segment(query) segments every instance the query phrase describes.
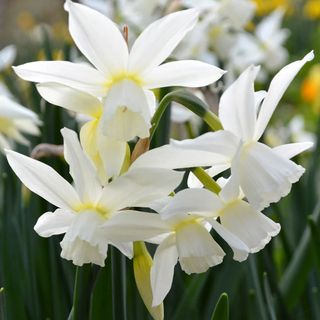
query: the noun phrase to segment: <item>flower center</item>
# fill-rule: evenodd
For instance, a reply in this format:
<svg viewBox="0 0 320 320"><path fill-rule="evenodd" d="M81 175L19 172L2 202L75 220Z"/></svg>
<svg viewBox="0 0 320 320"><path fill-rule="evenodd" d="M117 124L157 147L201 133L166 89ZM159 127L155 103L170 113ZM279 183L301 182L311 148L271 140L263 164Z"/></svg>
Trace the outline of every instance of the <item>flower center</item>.
<svg viewBox="0 0 320 320"><path fill-rule="evenodd" d="M120 73L119 73L112 76L106 81L104 85L108 89L115 84L124 80L128 80L133 82L139 86L141 86L143 85L143 81L141 77L136 73L133 73L125 71Z"/></svg>
<svg viewBox="0 0 320 320"><path fill-rule="evenodd" d="M110 217L111 213L104 207L90 203L83 203L76 207L75 210L78 213L87 212L89 211L98 215L104 219L108 219Z"/></svg>

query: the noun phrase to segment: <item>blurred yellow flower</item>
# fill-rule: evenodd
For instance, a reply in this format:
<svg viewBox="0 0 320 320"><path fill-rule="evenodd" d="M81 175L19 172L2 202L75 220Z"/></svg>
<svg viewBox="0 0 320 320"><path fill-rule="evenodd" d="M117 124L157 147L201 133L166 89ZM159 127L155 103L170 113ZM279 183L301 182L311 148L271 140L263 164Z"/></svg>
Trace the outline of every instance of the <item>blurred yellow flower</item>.
<svg viewBox="0 0 320 320"><path fill-rule="evenodd" d="M318 0L311 0L307 1L303 8L304 14L307 17L311 19L319 19L320 17L320 1Z"/></svg>
<svg viewBox="0 0 320 320"><path fill-rule="evenodd" d="M316 64L311 68L307 77L303 82L302 86L301 87L301 95L304 101L311 103L315 112L319 112L320 110L320 64Z"/></svg>
<svg viewBox="0 0 320 320"><path fill-rule="evenodd" d="M267 0L269 1L263 0L254 0L256 7L257 11L257 15L262 16L263 16L280 7L284 8L286 10L286 14L292 14L293 10L294 10L293 1L291 0Z"/></svg>

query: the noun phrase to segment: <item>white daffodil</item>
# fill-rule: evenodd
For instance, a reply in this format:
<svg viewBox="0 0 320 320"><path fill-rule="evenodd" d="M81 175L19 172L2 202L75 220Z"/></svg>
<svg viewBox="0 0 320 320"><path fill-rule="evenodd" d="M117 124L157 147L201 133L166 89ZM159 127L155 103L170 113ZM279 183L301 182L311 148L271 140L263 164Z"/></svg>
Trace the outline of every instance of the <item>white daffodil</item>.
<svg viewBox="0 0 320 320"><path fill-rule="evenodd" d="M198 87L210 84L217 80L223 75L224 71L214 66L202 62L190 60L178 61L162 64L169 56L185 35L193 28L197 21L198 15L196 10L185 10L171 14L149 25L141 34L134 43L129 53L127 44L123 36L115 24L105 16L87 7L67 0L64 6L69 13L69 30L77 46L87 58L95 67L61 61L49 61L28 63L15 68L16 73L25 80L37 82L54 82L66 85L102 98L104 106L103 115L103 130L105 134L123 141L128 141L137 135L142 138L149 137L150 120L155 108L155 97L151 89L172 86ZM117 131L117 124L119 120L132 129L125 132Z"/></svg>
<svg viewBox="0 0 320 320"><path fill-rule="evenodd" d="M7 46L1 50L0 51L0 71L1 71L11 66L14 61L16 57L17 51L15 46L14 45L11 45Z"/></svg>
<svg viewBox="0 0 320 320"><path fill-rule="evenodd" d="M2 151L6 148L12 148L12 142L16 142L20 143L24 145L29 145L29 141L21 134L39 135L40 133L38 126L41 125L41 122L36 114L30 110L21 105L9 98L5 96L0 95L0 150Z"/></svg>
<svg viewBox="0 0 320 320"><path fill-rule="evenodd" d="M161 215L139 212L121 214L109 221L102 227L105 232L119 241L129 241L130 230L134 229L136 233L136 240L155 241L161 242L154 255L154 261L151 271L151 284L153 292L153 306L159 305L169 291L172 283L175 264L179 261L182 269L188 274L205 272L208 268L221 263L225 254L221 248L209 234L211 227L229 244L234 253L234 260L243 261L247 258L249 253L253 253L260 250L280 231L280 226L259 212L255 210L237 194L232 194L222 189L219 197L206 189L186 189L176 194L173 198L169 197L164 201L151 205L154 210L158 211ZM216 220L219 216L221 224Z"/></svg>
<svg viewBox="0 0 320 320"><path fill-rule="evenodd" d="M94 167L82 149L74 131L64 128L62 132L64 139L64 148L65 158L70 167L70 173L74 182L74 187L65 180L55 171L47 165L12 151L7 151L7 158L11 167L24 184L31 190L57 207L57 211L44 213L35 225L35 229L38 234L44 237L65 233L61 245L62 249L61 256L79 266L85 263L93 263L103 266L107 253L108 244L112 244L130 258L132 254L132 244L115 242L106 239L105 235L99 231L99 227L107 221L117 215L121 210L130 206L144 206L148 202L167 195L179 184L182 177L180 173L168 170L155 170L151 169L135 170L130 170L125 174L115 179L103 188L100 183Z"/></svg>
<svg viewBox="0 0 320 320"><path fill-rule="evenodd" d="M89 120L81 127L80 136L81 145L86 153L94 163L98 171L99 179L102 184L106 184L109 179L120 174L123 165L125 160L127 149L127 143L122 141L115 140L103 135L101 128L101 121L103 110L103 105L99 99L89 94L67 86L54 83L37 84L38 91L43 98L52 104L57 105L82 115L89 117ZM126 131L130 129L124 123L118 122L118 130Z"/></svg>
<svg viewBox="0 0 320 320"><path fill-rule="evenodd" d="M210 132L192 140L172 141L170 145L155 149L137 159L133 166L137 167L141 166L175 168L198 166L208 166L208 159L204 159L205 153L211 153L214 176L230 167L232 175L226 187L237 191L240 186L250 204L259 211L271 203L278 201L289 193L293 182L297 182L304 172L304 168L289 159L313 146L311 142L287 144L272 148L258 141L262 135L279 101L292 80L305 63L313 59L312 51L301 60L292 63L281 69L271 82L268 92L254 92L254 80L259 68L250 67L242 73L240 77L225 91L221 98L219 109L219 117L224 129L216 132ZM184 154L188 151L188 159L184 159ZM201 152L198 157L197 152Z"/></svg>

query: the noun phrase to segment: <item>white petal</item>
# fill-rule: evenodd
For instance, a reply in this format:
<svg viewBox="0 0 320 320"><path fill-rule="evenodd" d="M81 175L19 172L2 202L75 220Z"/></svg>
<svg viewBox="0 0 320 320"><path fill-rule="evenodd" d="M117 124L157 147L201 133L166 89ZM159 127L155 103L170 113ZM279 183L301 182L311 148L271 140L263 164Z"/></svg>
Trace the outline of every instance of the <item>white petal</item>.
<svg viewBox="0 0 320 320"><path fill-rule="evenodd" d="M181 61L177 61L166 63L154 68L147 72L143 75L143 79L145 83L145 88L151 89L172 86L195 87L201 87L206 86L218 80L226 72L221 69L212 65L203 62L191 60L185 60Z"/></svg>
<svg viewBox="0 0 320 320"><path fill-rule="evenodd" d="M29 81L41 83L46 82L54 82L75 88L97 96L104 96L106 92L106 89L104 85L105 81L104 77L100 72L89 66L84 64L78 64L65 61L40 61L38 62L33 62L24 64L13 68L17 75L23 79Z"/></svg>
<svg viewBox="0 0 320 320"><path fill-rule="evenodd" d="M130 259L132 259L133 255L133 243L131 242L125 242L127 243L122 242L118 242L110 241L110 244L117 248L121 253Z"/></svg>
<svg viewBox="0 0 320 320"><path fill-rule="evenodd" d="M55 171L52 168L45 164L20 154L16 152L7 150L6 152L8 161L11 167L19 178L29 189L57 207L64 209L71 209L79 204L80 201L78 196L73 187Z"/></svg>
<svg viewBox="0 0 320 320"><path fill-rule="evenodd" d="M128 207L139 206L146 206L150 202L158 198L164 197L171 193L180 183L184 173L165 169L151 168L131 168L128 172L119 177L114 180L104 188L100 201L100 203L110 210L112 212Z"/></svg>
<svg viewBox="0 0 320 320"><path fill-rule="evenodd" d="M66 9L69 13L69 30L77 46L93 65L94 65L102 72L107 75L110 73L118 72L126 69L128 58L128 48L123 36L115 24L104 15L83 5L67 0L65 6Z"/></svg>
<svg viewBox="0 0 320 320"><path fill-rule="evenodd" d="M83 203L95 203L100 196L102 191L102 188L98 179L97 173L94 167L89 159L82 149L79 142L78 138L75 132L69 129L65 128L61 130L64 141L64 155L65 159L69 165L70 169L70 173L74 181L75 187Z"/></svg>
<svg viewBox="0 0 320 320"><path fill-rule="evenodd" d="M258 67L249 66L238 78L222 95L219 106L219 117L225 130L227 130L246 141L251 140L254 134L256 118L256 114L254 90L254 81L259 69Z"/></svg>
<svg viewBox="0 0 320 320"><path fill-rule="evenodd" d="M267 95L262 104L257 120L255 134L255 139L257 140L261 137L275 109L283 95L286 90L293 79L303 66L306 62L311 61L314 57L313 52L309 52L302 60L296 61L286 66L279 71L272 80L270 85L268 91Z"/></svg>
<svg viewBox="0 0 320 320"><path fill-rule="evenodd" d="M104 233L106 238L112 242L116 241L119 242L144 241L162 234L166 234L171 231L170 226L165 223L161 218L159 214L141 212L130 210L126 210L120 212L116 214L111 218L105 222L101 229Z"/></svg>
<svg viewBox="0 0 320 320"><path fill-rule="evenodd" d="M187 33L189 31L193 28L198 18L198 14L197 10L191 9L177 12L168 15L156 21L147 27L134 43L130 53L129 62L129 70L131 71L140 73L151 69L161 64L171 53Z"/></svg>
<svg viewBox="0 0 320 320"><path fill-rule="evenodd" d="M207 271L209 267L217 265L221 263L225 254L221 248L214 240L204 226L197 223L188 223L176 230L176 238L180 264L182 269L188 274L195 273L201 273Z"/></svg>
<svg viewBox="0 0 320 320"><path fill-rule="evenodd" d="M211 152L217 154L223 155L229 160L231 160L237 150L239 142L239 138L231 132L223 130L218 131L205 133L194 139L187 139L180 141L175 140L171 139L170 144L175 147L183 149L188 149L199 150L207 152Z"/></svg>
<svg viewBox="0 0 320 320"><path fill-rule="evenodd" d="M103 125L102 129L105 134L114 139L122 141L128 141L137 136L144 138L149 136L149 130L151 126L150 122L155 105L149 106L150 101L142 88L134 82L129 80L124 80L118 83L117 83L111 87L106 98L103 117L102 121Z"/></svg>
<svg viewBox="0 0 320 320"><path fill-rule="evenodd" d="M211 192L205 189L184 189L176 194L168 204L160 211L162 218L166 219L173 215L182 214L194 214L202 216L215 216L215 214L223 205L221 201L218 196Z"/></svg>
<svg viewBox="0 0 320 320"><path fill-rule="evenodd" d="M99 228L105 220L96 213L87 211L77 214L72 224L66 233L61 243L60 242L62 248L61 257L71 261L76 265L81 266L85 263L93 263L103 267L107 253L108 243L99 231Z"/></svg>
<svg viewBox="0 0 320 320"><path fill-rule="evenodd" d="M301 142L299 143L292 143L278 146L273 148L273 151L277 153L279 155L288 159L290 159L299 154L313 147L314 144L311 142Z"/></svg>
<svg viewBox="0 0 320 320"><path fill-rule="evenodd" d="M34 122L39 124L40 122L38 116L33 112L25 107L21 105L9 98L4 96L0 96L0 117L3 118L14 119L12 120L19 119L26 119L34 121Z"/></svg>
<svg viewBox="0 0 320 320"><path fill-rule="evenodd" d="M53 212L47 212L41 215L37 221L36 226L35 224L34 229L41 237L49 237L55 235L61 234L66 232L72 223L73 219L75 218L75 214L66 210L58 209Z"/></svg>
<svg viewBox="0 0 320 320"><path fill-rule="evenodd" d="M82 91L63 85L55 83L42 83L37 85L37 89L40 94L44 99L50 103L67 109L74 112L88 115L92 117L97 117L102 111L102 105L100 101L95 97Z"/></svg>
<svg viewBox="0 0 320 320"><path fill-rule="evenodd" d="M175 237L172 235L167 238L160 244L155 253L153 260L153 265L151 269L151 286L153 294L153 301L152 305L155 306L161 304L167 294L170 290L172 284L174 273L174 268L177 262L178 258L178 254L177 249L175 245Z"/></svg>
<svg viewBox="0 0 320 320"><path fill-rule="evenodd" d="M220 218L222 226L226 228L248 246L251 252L254 253L260 251L270 241L272 237L278 234L280 230L280 225L276 223L258 211L254 210L246 201L239 200L233 203L223 211Z"/></svg>
<svg viewBox="0 0 320 320"><path fill-rule="evenodd" d="M289 193L291 189L292 183L297 182L304 172L304 168L290 160L280 156L270 148L263 144L259 143L253 143L243 149L240 156L238 165L240 185L250 204L259 210L269 205L270 203L278 201Z"/></svg>
<svg viewBox="0 0 320 320"><path fill-rule="evenodd" d="M228 244L232 249L234 253L233 259L237 261L241 262L247 259L250 250L246 244L236 236L232 233L230 232L214 219L212 218L207 218L206 220L211 224L214 229Z"/></svg>
<svg viewBox="0 0 320 320"><path fill-rule="evenodd" d="M124 163L128 147L126 142L120 141L116 141L100 133L97 136L97 145L99 152L100 156L101 156L106 175L107 180L114 177L119 175L121 171L122 167Z"/></svg>

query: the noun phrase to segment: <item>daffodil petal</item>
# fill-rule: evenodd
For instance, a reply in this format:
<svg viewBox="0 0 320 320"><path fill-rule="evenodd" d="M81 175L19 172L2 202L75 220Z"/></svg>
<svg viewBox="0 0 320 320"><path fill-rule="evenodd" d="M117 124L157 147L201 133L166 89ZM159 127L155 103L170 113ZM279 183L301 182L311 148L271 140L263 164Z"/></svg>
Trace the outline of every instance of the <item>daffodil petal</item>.
<svg viewBox="0 0 320 320"><path fill-rule="evenodd" d="M177 61L166 63L154 68L147 72L143 75L143 79L145 83L145 88L149 89L165 87L172 86L195 87L202 87L211 84L221 78L221 76L226 72L221 69L212 65L203 62L191 60L185 60L181 61Z"/></svg>
<svg viewBox="0 0 320 320"><path fill-rule="evenodd" d="M158 198L164 197L171 193L180 183L183 175L183 173L165 169L151 168L138 168L134 169L131 169L126 173L112 181L110 184L106 185L101 196L100 203L112 211L116 211L127 207L140 206L146 206L150 202Z"/></svg>
<svg viewBox="0 0 320 320"><path fill-rule="evenodd" d="M250 250L246 244L222 225L212 218L207 218L206 220L211 224L213 228L228 244L232 249L234 253L234 255L233 259L237 261L241 262L247 259Z"/></svg>
<svg viewBox="0 0 320 320"><path fill-rule="evenodd" d="M176 194L168 204L168 205L161 209L161 216L163 219L170 218L170 216L180 214L190 214L188 213L204 216L214 216L215 214L223 205L221 201L218 196L211 192L205 189L184 189Z"/></svg>
<svg viewBox="0 0 320 320"><path fill-rule="evenodd" d="M41 61L37 62L32 62L14 67L14 70L19 77L25 80L39 83L48 82L54 82L72 87L76 89L81 90L96 96L104 96L106 92L106 89L104 85L105 81L104 77L100 72L89 66L84 64L80 64L64 61Z"/></svg>
<svg viewBox="0 0 320 320"><path fill-rule="evenodd" d="M267 95L264 100L261 106L256 125L255 136L256 141L260 138L264 131L273 113L284 93L293 79L303 66L306 62L311 61L314 57L313 52L310 52L301 60L296 61L282 68L275 76L271 82L268 91Z"/></svg>
<svg viewBox="0 0 320 320"><path fill-rule="evenodd" d="M129 62L129 70L133 72L137 72L141 73L151 69L161 64L172 52L183 38L196 24L198 17L198 11L193 9L188 9L170 14L156 21L148 26L141 34L134 43L130 53Z"/></svg>
<svg viewBox="0 0 320 320"><path fill-rule="evenodd" d="M25 156L13 151L7 150L6 153L9 164L19 178L29 189L57 207L68 210L72 209L72 207L79 204L80 200L73 187L53 169L47 165L38 161Z"/></svg>
<svg viewBox="0 0 320 320"><path fill-rule="evenodd" d="M37 221L36 226L35 224L34 229L41 237L51 237L49 236L65 233L68 229L72 222L75 217L75 214L69 211L61 209L58 209L53 212L47 212L41 215Z"/></svg>
<svg viewBox="0 0 320 320"><path fill-rule="evenodd" d="M250 250L251 254L257 252L264 248L267 243L271 240L271 237L276 236L280 230L280 225L276 223L258 211L253 209L249 204L239 199L235 204L224 210L220 218L222 226L228 230L246 244Z"/></svg>
<svg viewBox="0 0 320 320"><path fill-rule="evenodd" d="M254 81L259 69L258 67L250 66L238 78L222 95L219 106L219 119L220 119L224 129L231 132L238 137L243 139L245 141L252 139L254 134L256 120L254 88Z"/></svg>
<svg viewBox="0 0 320 320"><path fill-rule="evenodd" d="M148 105L151 103L150 96L147 96L144 90L139 85L132 81L128 80L124 80L111 87L106 98L104 111L102 121L102 129L105 135L116 140L124 141L128 141L137 136L141 138L145 138L149 136L149 130L151 126L150 122L152 114L151 112L155 109L154 105Z"/></svg>
<svg viewBox="0 0 320 320"><path fill-rule="evenodd" d="M123 71L127 67L128 55L128 48L123 36L115 24L104 15L86 6L67 0L65 4L65 8L69 13L69 30L77 46L81 51L96 68L105 74L106 77L115 72Z"/></svg>
<svg viewBox="0 0 320 320"><path fill-rule="evenodd" d="M266 145L256 142L243 149L240 155L238 163L238 170L240 186L251 205L260 210L272 203L278 201L290 192L292 184L298 181L304 172L304 168L290 160L284 157L279 155Z"/></svg>
<svg viewBox="0 0 320 320"><path fill-rule="evenodd" d="M288 159L290 159L299 154L311 148L312 148L313 144L312 142L302 142L298 143L293 143L281 145L273 148L273 151L277 153L279 155Z"/></svg>
<svg viewBox="0 0 320 320"><path fill-rule="evenodd" d="M134 241L145 241L158 235L168 233L171 231L169 226L162 220L159 214L150 213L138 211L129 210L125 210L116 214L111 218L101 227L107 239L110 239L110 241L125 242Z"/></svg>
<svg viewBox="0 0 320 320"><path fill-rule="evenodd" d="M211 267L220 264L223 260L225 253L212 237L205 227L197 223L191 223L179 228L176 232L176 237L179 260L181 267L187 274L196 273L201 273L207 271Z"/></svg>
<svg viewBox="0 0 320 320"><path fill-rule="evenodd" d="M96 203L96 201L99 197L102 191L102 188L99 181L94 167L89 159L82 149L77 136L75 132L64 127L61 131L64 141L64 155L65 159L69 165L70 173L72 177L77 191L83 203Z"/></svg>
<svg viewBox="0 0 320 320"><path fill-rule="evenodd" d="M102 111L102 105L100 101L95 97L82 91L63 85L56 83L42 83L37 85L37 89L42 98L50 103L64 108L74 112L87 115L93 117L97 117Z"/></svg>
<svg viewBox="0 0 320 320"><path fill-rule="evenodd" d="M151 269L151 285L153 296L153 300L152 305L155 306L160 305L163 301L165 297L170 290L172 284L174 273L174 268L177 263L178 259L178 254L177 249L175 245L175 238L173 234L164 240L158 247L153 258L153 265Z"/></svg>

